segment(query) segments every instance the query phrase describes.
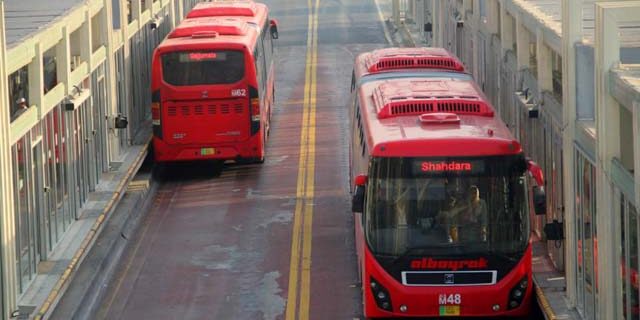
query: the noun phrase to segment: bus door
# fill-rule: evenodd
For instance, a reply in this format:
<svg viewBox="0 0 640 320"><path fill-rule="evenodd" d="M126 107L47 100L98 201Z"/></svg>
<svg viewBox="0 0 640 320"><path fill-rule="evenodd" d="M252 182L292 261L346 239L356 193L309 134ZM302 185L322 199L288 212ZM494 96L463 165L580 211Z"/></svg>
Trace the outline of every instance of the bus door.
<svg viewBox="0 0 640 320"><path fill-rule="evenodd" d="M237 142L247 140L250 136L250 117L248 88L245 80L245 55L242 51L228 50L205 50L201 51L184 51L167 53L162 56L162 70L164 82L174 87L170 96L162 92L162 123L164 140L170 144L191 144Z"/></svg>

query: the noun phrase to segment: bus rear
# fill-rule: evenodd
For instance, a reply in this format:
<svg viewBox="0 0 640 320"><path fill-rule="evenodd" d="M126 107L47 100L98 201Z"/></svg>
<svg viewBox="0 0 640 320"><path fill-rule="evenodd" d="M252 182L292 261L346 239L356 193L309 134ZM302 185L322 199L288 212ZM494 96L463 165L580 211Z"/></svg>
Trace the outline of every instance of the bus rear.
<svg viewBox="0 0 640 320"><path fill-rule="evenodd" d="M162 162L198 160L257 159L263 157L262 135L260 129L260 114L254 61L252 53L257 35L255 28L250 27L243 21L227 19L223 21L203 21L200 29L194 28L185 33L178 28L157 48L154 54L152 71L152 112L154 135L153 143L156 161Z"/></svg>
<svg viewBox="0 0 640 320"><path fill-rule="evenodd" d="M528 189L528 172L535 178L536 184L543 185L541 171L535 163L526 160L521 149L472 81L442 78L428 81L416 78L365 83L357 92L354 120L352 137L353 207L365 317L520 316L528 314L532 297L531 252L529 233L530 192L534 191L533 202L538 204L535 212L544 212L544 193L542 188Z"/></svg>

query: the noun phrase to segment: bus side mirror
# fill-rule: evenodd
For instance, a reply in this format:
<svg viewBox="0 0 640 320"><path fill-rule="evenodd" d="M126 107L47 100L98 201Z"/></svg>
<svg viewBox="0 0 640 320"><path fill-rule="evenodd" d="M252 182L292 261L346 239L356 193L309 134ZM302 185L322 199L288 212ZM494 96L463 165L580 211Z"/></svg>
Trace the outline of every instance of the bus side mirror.
<svg viewBox="0 0 640 320"><path fill-rule="evenodd" d="M546 194L543 187L538 186L534 186L533 189L533 199L534 211L536 215L545 215L546 213Z"/></svg>
<svg viewBox="0 0 640 320"><path fill-rule="evenodd" d="M355 190L352 199L352 212L363 212L364 202L365 186L367 182L367 175L357 175L354 182L355 186Z"/></svg>
<svg viewBox="0 0 640 320"><path fill-rule="evenodd" d="M528 170L531 175L536 182L537 185L533 187L533 197L534 213L537 215L542 215L546 214L546 193L544 189L544 179L542 170L538 164L531 160L527 161Z"/></svg>
<svg viewBox="0 0 640 320"><path fill-rule="evenodd" d="M277 20L273 19L271 20L270 21L270 29L271 37L274 39L278 39L278 31L277 27L278 23Z"/></svg>

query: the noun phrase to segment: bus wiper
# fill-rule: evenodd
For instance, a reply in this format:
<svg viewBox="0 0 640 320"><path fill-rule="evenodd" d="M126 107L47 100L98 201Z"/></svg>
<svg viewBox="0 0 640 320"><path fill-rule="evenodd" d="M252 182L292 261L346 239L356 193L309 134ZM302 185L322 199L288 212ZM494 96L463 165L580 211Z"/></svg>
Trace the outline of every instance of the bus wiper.
<svg viewBox="0 0 640 320"><path fill-rule="evenodd" d="M489 253L490 254L497 257L504 259L510 262L517 262L519 259L507 253L505 253L493 250L490 250ZM514 254L516 253L511 253Z"/></svg>

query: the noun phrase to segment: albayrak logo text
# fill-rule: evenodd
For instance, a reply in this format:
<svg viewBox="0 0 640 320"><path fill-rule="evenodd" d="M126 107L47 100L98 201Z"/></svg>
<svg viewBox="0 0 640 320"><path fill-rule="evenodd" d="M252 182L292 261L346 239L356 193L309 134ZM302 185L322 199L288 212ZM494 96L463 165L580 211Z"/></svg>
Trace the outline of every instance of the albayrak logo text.
<svg viewBox="0 0 640 320"><path fill-rule="evenodd" d="M488 263L487 259L483 258L476 259L458 260L441 260L429 258L424 258L420 259L416 259L412 260L410 265L411 269L418 270L422 269L443 270L450 270L455 271L465 269L484 269L488 268Z"/></svg>

